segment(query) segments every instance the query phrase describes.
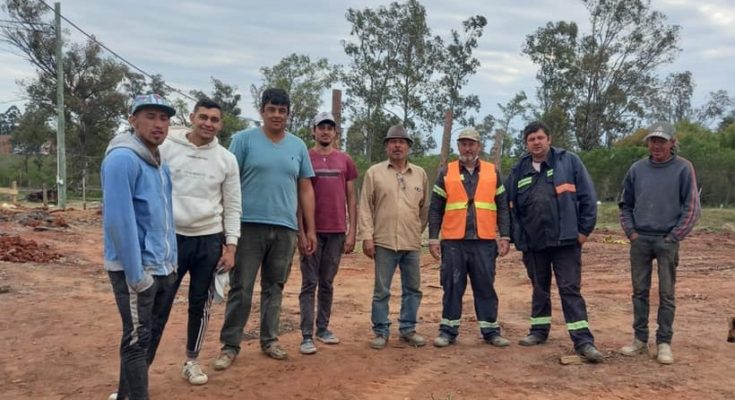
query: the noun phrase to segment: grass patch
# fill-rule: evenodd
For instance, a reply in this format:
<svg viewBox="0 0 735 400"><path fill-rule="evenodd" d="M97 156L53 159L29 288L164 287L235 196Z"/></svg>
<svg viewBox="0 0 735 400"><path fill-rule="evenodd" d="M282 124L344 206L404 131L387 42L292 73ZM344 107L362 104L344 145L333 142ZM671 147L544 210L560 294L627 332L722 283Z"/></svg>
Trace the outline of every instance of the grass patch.
<svg viewBox="0 0 735 400"><path fill-rule="evenodd" d="M700 219L695 227L695 230L701 230L717 232L724 231L728 231L735 232L735 208L703 208ZM611 202L603 202L598 208L597 229L621 230L619 222L617 203Z"/></svg>

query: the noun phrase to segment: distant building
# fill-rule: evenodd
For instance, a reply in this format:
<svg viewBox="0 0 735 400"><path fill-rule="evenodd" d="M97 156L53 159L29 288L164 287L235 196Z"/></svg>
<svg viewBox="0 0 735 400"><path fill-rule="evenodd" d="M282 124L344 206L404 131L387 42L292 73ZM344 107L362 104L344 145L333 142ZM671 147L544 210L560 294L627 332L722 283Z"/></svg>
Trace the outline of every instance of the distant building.
<svg viewBox="0 0 735 400"><path fill-rule="evenodd" d="M11 154L12 150L11 139L12 135L0 135L0 154Z"/></svg>

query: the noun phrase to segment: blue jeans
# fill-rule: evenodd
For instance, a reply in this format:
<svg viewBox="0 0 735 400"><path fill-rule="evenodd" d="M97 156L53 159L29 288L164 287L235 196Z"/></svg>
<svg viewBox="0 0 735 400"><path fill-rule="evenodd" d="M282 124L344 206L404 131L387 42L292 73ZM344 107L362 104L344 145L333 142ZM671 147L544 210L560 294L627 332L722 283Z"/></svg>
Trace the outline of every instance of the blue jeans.
<svg viewBox="0 0 735 400"><path fill-rule="evenodd" d="M391 282L397 266L400 270L402 291L399 321L399 334L406 335L415 331L418 310L421 301L419 251L394 251L376 245L375 250L375 281L373 297L371 318L374 334L388 338L390 330L389 310Z"/></svg>

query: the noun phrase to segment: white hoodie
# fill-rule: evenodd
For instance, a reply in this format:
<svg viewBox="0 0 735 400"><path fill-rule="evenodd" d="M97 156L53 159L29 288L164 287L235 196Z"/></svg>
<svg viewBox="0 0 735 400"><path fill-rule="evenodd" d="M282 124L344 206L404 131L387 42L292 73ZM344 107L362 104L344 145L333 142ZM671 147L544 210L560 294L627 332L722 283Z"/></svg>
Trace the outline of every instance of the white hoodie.
<svg viewBox="0 0 735 400"><path fill-rule="evenodd" d="M198 147L191 143L185 136L188 131L171 129L166 140L159 148L163 159L168 163L173 183L173 209L176 228L176 233L185 236L199 236L219 233L224 231L227 244L236 244L240 235L241 197L239 168L235 156L218 143L217 138L205 145Z"/></svg>

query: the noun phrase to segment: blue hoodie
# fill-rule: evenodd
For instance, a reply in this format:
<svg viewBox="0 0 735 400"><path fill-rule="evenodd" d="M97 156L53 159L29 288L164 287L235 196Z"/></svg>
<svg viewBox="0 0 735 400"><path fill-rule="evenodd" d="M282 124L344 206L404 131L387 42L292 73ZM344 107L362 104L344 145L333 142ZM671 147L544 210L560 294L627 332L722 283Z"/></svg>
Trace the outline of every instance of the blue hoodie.
<svg viewBox="0 0 735 400"><path fill-rule="evenodd" d="M148 148L134 134L120 134L113 139L108 146L101 170L103 196L104 268L109 271L124 271L129 288L138 293L147 290L153 283L153 275L166 276L177 269L177 251L172 209L172 187L169 169L166 164L161 165Z"/></svg>

